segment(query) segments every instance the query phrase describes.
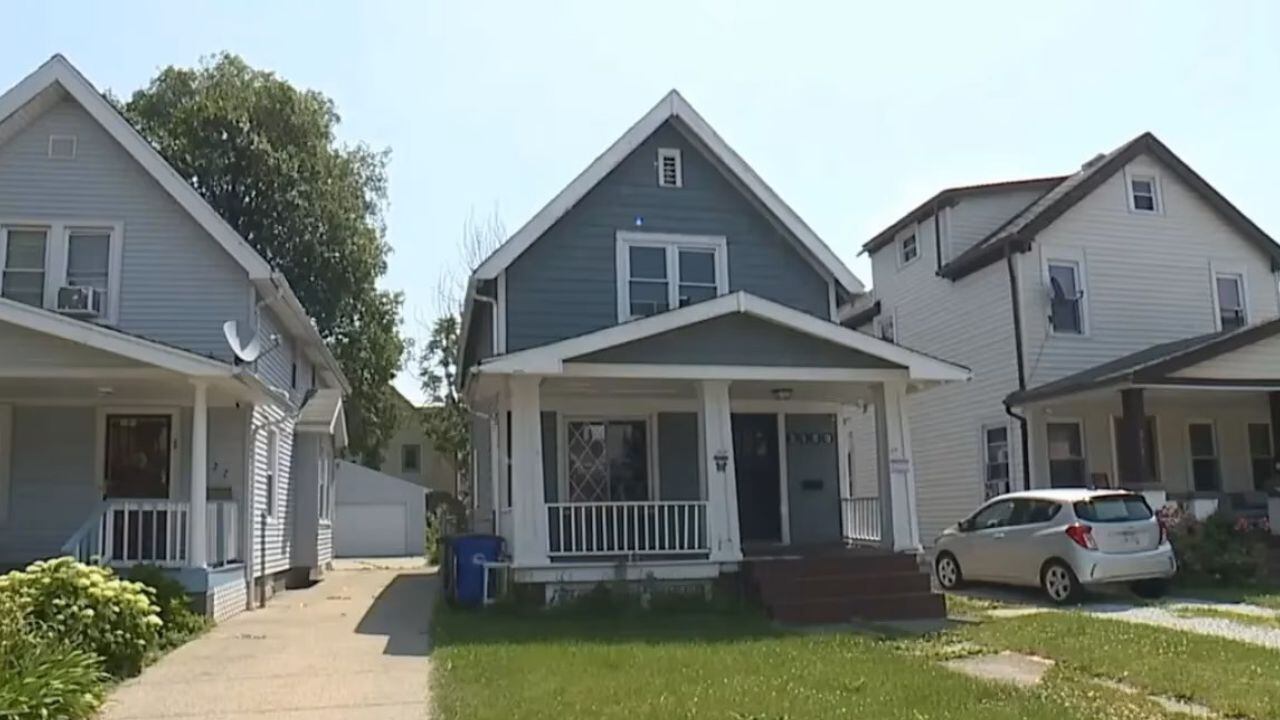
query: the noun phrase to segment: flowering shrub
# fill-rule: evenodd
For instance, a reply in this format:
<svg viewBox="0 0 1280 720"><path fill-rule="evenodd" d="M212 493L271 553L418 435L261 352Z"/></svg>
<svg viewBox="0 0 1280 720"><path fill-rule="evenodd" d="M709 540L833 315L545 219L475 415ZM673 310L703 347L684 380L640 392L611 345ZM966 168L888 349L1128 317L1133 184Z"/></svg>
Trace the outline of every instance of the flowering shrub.
<svg viewBox="0 0 1280 720"><path fill-rule="evenodd" d="M147 585L154 593L153 598L159 609L159 615L163 623L161 628L159 645L161 650L167 650L181 645L207 629L210 624L206 617L193 611L190 606L185 588L174 578L155 565L138 565L129 569L127 579Z"/></svg>
<svg viewBox="0 0 1280 720"><path fill-rule="evenodd" d="M41 718L86 718L92 715L101 702L105 677L99 658L92 653L70 647L32 619L15 597L0 594L0 717L21 720Z"/></svg>
<svg viewBox="0 0 1280 720"><path fill-rule="evenodd" d="M1158 513L1166 527L1179 564L1179 574L1196 580L1232 583L1249 582L1259 580L1265 567L1267 538L1269 531L1265 523L1252 522L1245 518L1234 518L1225 513L1216 513L1202 522L1178 506L1167 506Z"/></svg>
<svg viewBox="0 0 1280 720"><path fill-rule="evenodd" d="M68 557L32 563L24 571L15 571L0 577L0 596L42 630L72 648L96 654L102 661L107 672L119 677L137 674L146 656L157 644L162 623L152 590L143 584L119 579L109 569L80 564Z"/></svg>

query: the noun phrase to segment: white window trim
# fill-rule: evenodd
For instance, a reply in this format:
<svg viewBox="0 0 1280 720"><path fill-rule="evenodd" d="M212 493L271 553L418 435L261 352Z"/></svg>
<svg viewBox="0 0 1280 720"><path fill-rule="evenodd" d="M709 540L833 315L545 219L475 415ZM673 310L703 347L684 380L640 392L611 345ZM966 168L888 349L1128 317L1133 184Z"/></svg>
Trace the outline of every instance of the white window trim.
<svg viewBox="0 0 1280 720"><path fill-rule="evenodd" d="M902 231L895 240L895 247L897 258L897 265L898 269L902 269L913 264L921 258L922 254L922 245L918 225L914 225L908 230ZM914 257L908 260L904 260L906 239L915 238L915 243L916 253Z"/></svg>
<svg viewBox="0 0 1280 720"><path fill-rule="evenodd" d="M331 526L333 518L334 468L331 451L325 444L325 440L321 437L321 446L319 456L319 484L321 488L318 511L318 521L321 526Z"/></svg>
<svg viewBox="0 0 1280 720"><path fill-rule="evenodd" d="M1190 492L1204 492L1196 488L1194 472L1194 460L1197 459L1193 452L1190 434L1192 425L1209 425L1214 449L1213 459L1216 465L1216 477L1218 486L1217 491L1221 492L1224 488L1224 482L1222 462L1222 450L1216 421L1208 418L1188 418L1185 427L1187 487Z"/></svg>
<svg viewBox="0 0 1280 720"><path fill-rule="evenodd" d="M1246 266L1240 264L1227 262L1210 261L1210 290L1214 315L1213 322L1216 330L1222 331L1221 310L1217 287L1217 282L1220 277L1234 277L1239 279L1245 325L1249 324L1251 317L1251 312L1249 300L1248 274Z"/></svg>
<svg viewBox="0 0 1280 720"><path fill-rule="evenodd" d="M1011 493L1014 489L1013 433L1011 425L1007 422L991 422L980 425L979 446L979 476L982 490L985 496L987 481L988 455L988 431L998 429L1004 429L1006 433L1006 448L1008 455L1006 463L1008 467L1008 475L1007 482Z"/></svg>
<svg viewBox="0 0 1280 720"><path fill-rule="evenodd" d="M8 519L10 491L10 470L12 454L12 405L6 404L0 404L0 527L4 526Z"/></svg>
<svg viewBox="0 0 1280 720"><path fill-rule="evenodd" d="M657 179L658 187L670 189L683 188L683 182L682 154L680 148L660 147L657 151ZM674 185L669 185L664 183L663 171L663 163L666 158L671 158L675 160L676 176Z"/></svg>
<svg viewBox="0 0 1280 720"><path fill-rule="evenodd" d="M276 520L279 514L280 496L280 449L281 443L279 430L275 428L269 428L267 436L267 472L266 509L268 517L272 520Z"/></svg>
<svg viewBox="0 0 1280 720"><path fill-rule="evenodd" d="M1090 295L1088 284L1085 254L1083 250L1056 248L1042 255L1042 281L1047 309L1045 316L1047 334L1054 337L1073 338L1089 338L1091 328L1089 307ZM1078 287L1081 294L1079 303L1081 319L1081 333L1060 332L1054 329L1052 318L1052 285L1050 273L1050 265L1071 265L1075 267Z"/></svg>
<svg viewBox="0 0 1280 720"><path fill-rule="evenodd" d="M1141 215L1162 215L1164 211L1163 193L1160 175L1153 170L1140 169L1136 171L1126 166L1124 173L1126 204L1130 213ZM1134 201L1133 180L1149 180L1152 184L1155 210L1138 209Z"/></svg>
<svg viewBox="0 0 1280 720"><path fill-rule="evenodd" d="M647 450L647 480L649 501L659 501L660 484L658 438L658 413L638 413L614 412L595 414L574 414L557 412L556 430L557 434L557 503L573 503L569 498L568 477L568 468L567 425L572 422L596 422L600 423L641 421L645 423Z"/></svg>
<svg viewBox="0 0 1280 720"><path fill-rule="evenodd" d="M1152 428L1155 438L1155 448L1156 456L1154 460L1156 472L1156 481L1163 486L1167 486L1165 479L1164 462L1164 444L1161 440L1159 415L1149 412L1147 416L1152 419ZM1111 468L1115 486L1119 486L1118 441L1118 426L1121 419L1120 415L1110 414Z"/></svg>
<svg viewBox="0 0 1280 720"><path fill-rule="evenodd" d="M1089 451L1084 419L1079 417L1050 416L1045 418L1044 425L1044 447L1045 457L1046 487L1052 487L1051 463L1054 459L1051 454L1048 430L1049 425L1065 424L1076 426L1079 434L1081 450L1081 459L1084 465L1084 481L1086 485L1090 482L1090 474Z"/></svg>
<svg viewBox="0 0 1280 720"><path fill-rule="evenodd" d="M711 236L621 231L616 233L617 309L618 322L623 323L641 318L630 316L630 259L629 248L634 247L651 247L664 249L666 253L668 312L679 309L679 249L714 250L716 273L716 296L728 295L729 289L727 237L721 236Z"/></svg>
<svg viewBox="0 0 1280 720"><path fill-rule="evenodd" d="M0 268L3 267L7 250L7 230L12 229L46 230L46 246L43 309L56 311L58 289L67 284L67 261L70 236L73 231L105 231L109 233L107 305L103 317L97 318L93 322L112 325L118 323L121 286L124 233L124 222L112 220L61 220L18 218L0 218Z"/></svg>
<svg viewBox="0 0 1280 720"><path fill-rule="evenodd" d="M180 421L180 408L172 406L99 406L96 411L95 470L95 485L104 496L106 491L106 421L108 415L168 415L171 421L169 484L169 500L179 500L179 486L182 482L181 465L182 445L181 440L183 436Z"/></svg>

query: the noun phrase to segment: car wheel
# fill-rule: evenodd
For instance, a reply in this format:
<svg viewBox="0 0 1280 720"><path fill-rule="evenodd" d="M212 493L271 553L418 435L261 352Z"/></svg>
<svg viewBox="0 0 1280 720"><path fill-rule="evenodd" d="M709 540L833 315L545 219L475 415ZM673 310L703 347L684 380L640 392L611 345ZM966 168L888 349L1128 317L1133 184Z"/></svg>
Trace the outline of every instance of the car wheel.
<svg viewBox="0 0 1280 720"><path fill-rule="evenodd" d="M1041 572L1041 587L1050 600L1057 604L1066 604L1076 601L1079 597L1081 592L1079 580L1074 572L1068 564L1060 560L1051 560L1044 565Z"/></svg>
<svg viewBox="0 0 1280 720"><path fill-rule="evenodd" d="M935 563L935 573L940 586L946 590L958 589L963 583L963 575L958 561L952 553L943 551L938 557Z"/></svg>
<svg viewBox="0 0 1280 720"><path fill-rule="evenodd" d="M1169 581L1157 578L1138 581L1131 584L1131 589L1134 594L1141 598L1148 599L1154 599L1162 597L1166 594L1169 588Z"/></svg>

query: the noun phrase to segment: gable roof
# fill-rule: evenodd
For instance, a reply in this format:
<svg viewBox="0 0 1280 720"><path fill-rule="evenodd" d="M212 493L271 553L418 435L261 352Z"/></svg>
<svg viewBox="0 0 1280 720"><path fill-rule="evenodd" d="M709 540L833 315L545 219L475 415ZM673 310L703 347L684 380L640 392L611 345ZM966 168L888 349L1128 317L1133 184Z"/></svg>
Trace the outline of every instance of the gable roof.
<svg viewBox="0 0 1280 720"><path fill-rule="evenodd" d="M831 249L756 173L711 127L676 90L672 90L479 266L473 274L473 280L486 280L495 278L650 136L666 121L676 118L794 237L804 249L850 293L862 293L865 287Z"/></svg>
<svg viewBox="0 0 1280 720"><path fill-rule="evenodd" d="M999 193L1016 190L1039 189L1046 191L1066 179L1066 175L1049 177L1004 181L955 187L942 190L875 235L863 245L861 253L872 253L891 243L899 231L914 223L917 223L937 213L940 209L954 205L966 197Z"/></svg>
<svg viewBox="0 0 1280 720"><path fill-rule="evenodd" d="M0 143L40 113L23 111L34 102L37 109L61 98L56 94L59 89L78 103L243 269L266 298L283 300L284 309L281 314L291 332L304 339L312 354L335 376L342 387L349 392L350 385L333 355L282 274L274 270L159 153L63 55L56 54L0 97Z"/></svg>
<svg viewBox="0 0 1280 720"><path fill-rule="evenodd" d="M483 360L476 370L482 373L561 373L566 361L603 350L654 336L714 318L743 313L828 342L885 360L908 370L911 379L940 382L966 380L971 376L967 368L894 344L745 292L738 291L699 303L548 344ZM750 365L749 357L741 364Z"/></svg>
<svg viewBox="0 0 1280 720"><path fill-rule="evenodd" d="M1211 206L1224 220L1247 240L1271 258L1273 269L1280 269L1280 246L1237 208L1150 132L1146 132L1107 154L1084 165L1080 171L1069 176L973 246L943 266L937 273L941 276L955 281L1001 258L1007 248L1015 252L1026 252L1036 234L1048 226L1103 183L1140 155L1149 155L1160 162Z"/></svg>
<svg viewBox="0 0 1280 720"><path fill-rule="evenodd" d="M1012 393L1007 397L1007 402L1013 405L1042 401L1119 384L1152 384L1170 381L1169 374L1280 334L1280 317L1269 321L1229 331L1204 334L1155 345L1036 387Z"/></svg>

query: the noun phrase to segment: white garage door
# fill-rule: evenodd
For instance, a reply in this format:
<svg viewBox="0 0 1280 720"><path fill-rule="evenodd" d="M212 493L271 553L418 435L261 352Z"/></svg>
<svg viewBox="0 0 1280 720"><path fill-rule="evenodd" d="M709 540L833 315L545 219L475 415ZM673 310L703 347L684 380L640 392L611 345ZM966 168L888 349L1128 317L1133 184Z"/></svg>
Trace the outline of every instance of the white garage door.
<svg viewBox="0 0 1280 720"><path fill-rule="evenodd" d="M406 510L403 505L388 504L384 505L343 505L338 508L334 533L335 552L338 557L359 557L402 556L410 554L406 545Z"/></svg>

